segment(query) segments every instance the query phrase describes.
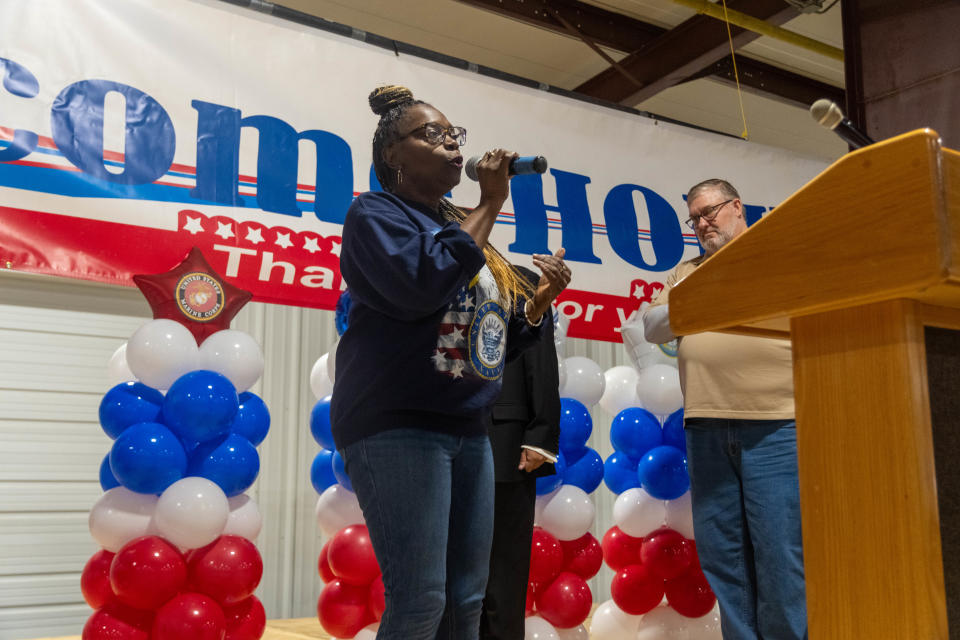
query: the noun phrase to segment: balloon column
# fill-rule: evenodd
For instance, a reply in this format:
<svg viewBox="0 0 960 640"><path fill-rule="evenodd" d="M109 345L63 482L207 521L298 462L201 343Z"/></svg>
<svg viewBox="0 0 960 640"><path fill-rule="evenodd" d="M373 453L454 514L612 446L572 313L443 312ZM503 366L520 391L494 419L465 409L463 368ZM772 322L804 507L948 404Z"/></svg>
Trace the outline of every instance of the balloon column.
<svg viewBox="0 0 960 640"><path fill-rule="evenodd" d="M719 618L715 608L716 600L699 565L694 538L683 425L682 399L675 362L676 346L652 345L644 340L639 310L622 328L623 339L634 368L634 375L619 366L607 371L605 376L619 392L602 398L605 409L615 414L609 434L614 451L604 463L604 483L617 497L612 511L615 524L604 534L601 544L604 561L615 573L611 583L611 600L601 604L593 614L590 637L596 640L683 638L698 640L720 638ZM629 391L633 384L637 392L631 399Z"/></svg>
<svg viewBox="0 0 960 640"><path fill-rule="evenodd" d="M595 404L603 394L604 379L598 365L588 358L574 356L561 362L566 378L562 383L559 452L555 475L537 478L536 526L534 530L528 584L526 637L530 639L559 638L587 638L587 631L583 625L593 605L593 595L586 581L596 576L602 564L602 552L598 541L589 531L595 520L595 507L590 496L603 482L603 461L598 452L586 445L594 427L588 406Z"/></svg>
<svg viewBox="0 0 960 640"><path fill-rule="evenodd" d="M384 586L360 507L344 469L341 455L335 450L330 421L330 404L335 374L336 341L329 350L316 361L310 375L311 389L317 399L310 416L310 433L321 448L311 465L311 481L319 496L316 508L317 523L321 533L329 539L322 547L318 561L318 570L324 586L319 597L317 608L319 621L326 632L337 638L373 638L385 607ZM343 292L336 307L336 327L340 336L347 329L350 304L349 292Z"/></svg>
<svg viewBox="0 0 960 640"><path fill-rule="evenodd" d="M91 535L102 547L86 564L81 577L81 591L94 611L83 628L83 640L138 639L254 640L261 637L266 623L264 608L254 594L264 567L254 542L262 525L257 504L245 492L258 476L259 458L256 448L268 434L270 416L263 400L248 390L263 373L263 357L257 342L247 334L228 329L229 322L251 295L222 281L195 248L184 261L168 273L134 278L154 310L155 319L141 326L110 360L109 374L114 385L105 395L99 409L100 424L113 443L99 470L104 494L92 508L89 519Z"/></svg>

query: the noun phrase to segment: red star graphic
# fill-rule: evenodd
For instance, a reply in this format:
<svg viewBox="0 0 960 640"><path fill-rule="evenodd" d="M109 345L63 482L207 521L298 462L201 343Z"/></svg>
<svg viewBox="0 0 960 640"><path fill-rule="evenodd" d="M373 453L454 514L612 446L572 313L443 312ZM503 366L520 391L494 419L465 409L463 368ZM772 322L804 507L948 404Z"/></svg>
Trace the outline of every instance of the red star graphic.
<svg viewBox="0 0 960 640"><path fill-rule="evenodd" d="M180 263L165 273L133 276L133 280L147 300L153 311L153 317L171 319L183 324L193 335L199 345L208 336L218 331L229 328L229 324L242 307L250 300L252 294L228 283L209 265L198 248L194 247Z"/></svg>

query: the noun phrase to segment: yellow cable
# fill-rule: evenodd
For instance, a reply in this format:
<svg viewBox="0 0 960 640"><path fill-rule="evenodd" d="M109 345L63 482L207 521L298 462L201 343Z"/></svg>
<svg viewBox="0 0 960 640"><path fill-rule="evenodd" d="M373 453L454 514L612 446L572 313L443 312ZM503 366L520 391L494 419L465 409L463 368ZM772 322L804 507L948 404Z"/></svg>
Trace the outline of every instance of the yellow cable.
<svg viewBox="0 0 960 640"><path fill-rule="evenodd" d="M744 140L748 140L748 130L743 102L742 93L737 70L734 47L733 45L730 24L727 14L727 8L725 0L722 0L724 15L724 20L728 34L728 40L730 45L731 57L738 97L743 126L743 130L741 136Z"/></svg>

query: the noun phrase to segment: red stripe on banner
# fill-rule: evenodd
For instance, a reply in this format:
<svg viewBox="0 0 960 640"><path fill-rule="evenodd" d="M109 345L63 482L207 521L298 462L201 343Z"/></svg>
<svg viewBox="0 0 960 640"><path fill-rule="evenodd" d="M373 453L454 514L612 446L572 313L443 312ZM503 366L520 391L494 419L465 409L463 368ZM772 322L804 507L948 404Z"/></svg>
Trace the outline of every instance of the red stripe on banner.
<svg viewBox="0 0 960 640"><path fill-rule="evenodd" d="M162 273L176 265L193 246L199 247L208 261L227 281L252 293L255 301L334 310L340 291L339 255L340 237L268 226L253 222L238 222L225 216L208 216L196 210L185 209L178 212L178 229L173 231L0 206L0 268L132 286L132 275ZM662 285L634 279L628 297L568 289L558 298L558 307L570 320L567 335L571 337L620 342L619 328L643 301L654 299ZM455 349L450 355L462 357Z"/></svg>
<svg viewBox="0 0 960 640"><path fill-rule="evenodd" d="M133 286L132 275L165 272L180 262L192 247L197 246L211 265L229 282L251 292L257 301L334 310L340 292L339 255L340 237L267 226L252 222L238 222L226 217L209 217L192 209L178 212L178 231L172 231L0 206L0 268Z"/></svg>

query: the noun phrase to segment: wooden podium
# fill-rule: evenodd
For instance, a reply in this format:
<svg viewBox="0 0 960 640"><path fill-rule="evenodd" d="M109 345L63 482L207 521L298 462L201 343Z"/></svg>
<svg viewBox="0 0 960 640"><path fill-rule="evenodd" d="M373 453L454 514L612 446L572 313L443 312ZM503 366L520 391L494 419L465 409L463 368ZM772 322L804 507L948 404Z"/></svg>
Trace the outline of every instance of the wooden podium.
<svg viewBox="0 0 960 640"><path fill-rule="evenodd" d="M846 155L720 251L670 292L670 323L677 335L721 330L792 339L803 535L810 639L922 640L960 637L960 385L960 153L942 147L935 131L918 130Z"/></svg>

